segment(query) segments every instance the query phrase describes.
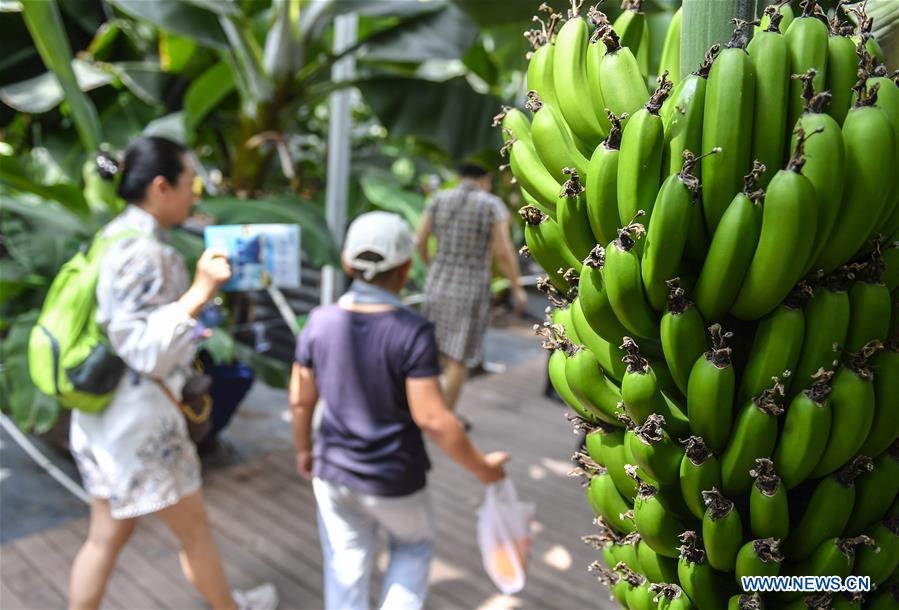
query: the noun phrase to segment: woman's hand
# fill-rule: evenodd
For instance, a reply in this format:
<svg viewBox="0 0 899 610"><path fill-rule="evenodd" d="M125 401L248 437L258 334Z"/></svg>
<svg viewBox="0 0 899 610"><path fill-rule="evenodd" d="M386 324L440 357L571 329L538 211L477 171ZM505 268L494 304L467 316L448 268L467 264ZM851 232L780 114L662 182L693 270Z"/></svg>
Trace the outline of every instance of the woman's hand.
<svg viewBox="0 0 899 610"><path fill-rule="evenodd" d="M312 478L313 458L311 450L297 450L296 455L297 471L302 478L306 480L311 480Z"/></svg>
<svg viewBox="0 0 899 610"><path fill-rule="evenodd" d="M194 284L205 291L210 299L217 292L220 287L230 279L232 274L227 252L219 248L207 248L197 262Z"/></svg>

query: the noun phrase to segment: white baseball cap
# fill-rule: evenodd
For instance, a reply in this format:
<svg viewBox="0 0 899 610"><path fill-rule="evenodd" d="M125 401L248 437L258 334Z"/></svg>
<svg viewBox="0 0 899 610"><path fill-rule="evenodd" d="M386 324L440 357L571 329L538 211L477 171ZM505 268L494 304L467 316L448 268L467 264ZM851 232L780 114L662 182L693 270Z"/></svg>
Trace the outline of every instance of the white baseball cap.
<svg viewBox="0 0 899 610"><path fill-rule="evenodd" d="M364 280L370 280L378 274L395 268L411 259L415 250L416 240L407 223L399 215L381 211L376 211L360 215L351 223L347 231L342 255L345 262L352 269L362 271ZM368 257L358 258L364 253L370 253L379 256L380 260L368 260Z"/></svg>

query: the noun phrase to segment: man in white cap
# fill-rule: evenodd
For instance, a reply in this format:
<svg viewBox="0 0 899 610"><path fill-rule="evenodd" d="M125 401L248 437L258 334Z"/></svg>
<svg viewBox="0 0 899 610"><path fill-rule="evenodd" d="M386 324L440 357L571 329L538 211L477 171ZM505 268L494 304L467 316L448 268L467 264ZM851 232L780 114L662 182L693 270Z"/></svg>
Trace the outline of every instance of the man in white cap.
<svg viewBox="0 0 899 610"><path fill-rule="evenodd" d="M488 485L504 477L503 463L510 457L502 452L483 454L473 446L457 419L445 404L439 381L440 370L433 326L421 315L404 307L398 296L408 278L416 242L406 222L395 214L376 212L360 215L349 227L342 255L344 269L355 278L348 292L336 304L313 309L298 341L290 388L298 473L313 482L324 560L324 608L360 609L369 607L369 582L378 530L383 530L390 540L391 558L385 577L379 608L421 608L426 597L430 562L433 552L434 524L426 486L426 473L430 466L422 434L427 435L456 462ZM311 425L314 408L321 397L323 405L322 423L312 444Z"/></svg>

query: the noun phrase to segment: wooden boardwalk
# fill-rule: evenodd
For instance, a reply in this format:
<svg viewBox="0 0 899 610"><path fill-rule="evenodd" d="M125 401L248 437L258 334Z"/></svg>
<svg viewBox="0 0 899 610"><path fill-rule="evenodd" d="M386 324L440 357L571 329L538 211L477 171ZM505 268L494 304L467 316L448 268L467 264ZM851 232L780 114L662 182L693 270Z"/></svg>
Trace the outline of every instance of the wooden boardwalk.
<svg viewBox="0 0 899 610"><path fill-rule="evenodd" d="M473 439L484 450L508 450L514 455L508 469L523 500L536 502L537 533L532 548L528 582L521 594L505 597L497 592L482 569L476 541L476 510L483 492L477 481L448 460L436 447L429 447L434 467L429 479L438 522L437 552L432 568L428 608L545 608L549 609L614 608L605 589L585 568L599 554L580 541L580 536L591 532L591 515L578 482L568 477L571 456L577 440L564 416L564 408L542 397L545 359L537 358L502 373L475 378L464 388L460 410L474 421ZM321 558L311 486L296 475L292 453L278 450L256 461L213 472L204 487L211 520L233 587L248 587L267 580L279 587L282 608L310 609L322 607ZM70 564L87 532L87 520L81 519L0 546L0 608L64 609ZM161 608L204 608L204 604L180 573L175 539L157 518L142 518L134 537L122 555L107 592L104 607L138 609ZM386 556L382 551L373 583L373 596L378 593Z"/></svg>

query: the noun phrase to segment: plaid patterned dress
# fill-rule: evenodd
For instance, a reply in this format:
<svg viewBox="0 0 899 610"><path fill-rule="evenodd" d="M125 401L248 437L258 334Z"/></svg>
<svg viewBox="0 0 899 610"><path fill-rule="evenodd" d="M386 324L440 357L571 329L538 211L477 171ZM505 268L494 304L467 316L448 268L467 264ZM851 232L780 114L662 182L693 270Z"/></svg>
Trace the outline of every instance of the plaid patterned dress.
<svg viewBox="0 0 899 610"><path fill-rule="evenodd" d="M435 326L437 343L441 353L470 367L479 365L483 358L483 340L489 318L491 267L491 231L494 224L507 218L508 213L501 199L470 184L463 183L457 188L437 193L424 212L430 216L432 231L436 239L437 249L427 274L423 312Z"/></svg>

